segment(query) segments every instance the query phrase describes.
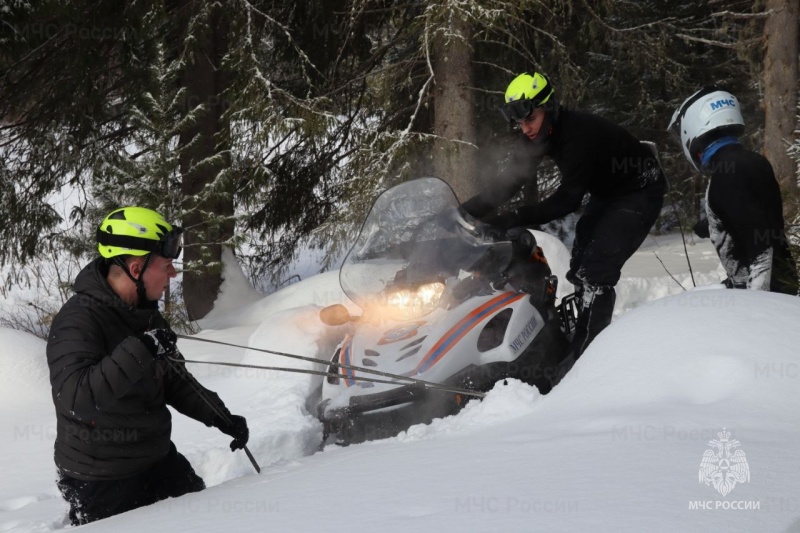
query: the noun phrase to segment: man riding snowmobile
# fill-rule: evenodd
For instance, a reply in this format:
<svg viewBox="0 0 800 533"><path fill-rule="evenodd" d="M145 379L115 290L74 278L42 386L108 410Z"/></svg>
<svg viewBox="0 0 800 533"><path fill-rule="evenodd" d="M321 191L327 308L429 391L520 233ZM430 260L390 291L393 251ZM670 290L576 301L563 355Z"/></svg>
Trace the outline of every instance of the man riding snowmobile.
<svg viewBox="0 0 800 533"><path fill-rule="evenodd" d="M578 210L587 192L590 198L577 225L570 266L567 279L576 286L580 301L575 335L562 374L568 370L590 343L611 321L615 300L615 286L619 279L622 266L643 242L661 210L666 181L656 157L652 150L621 127L596 115L564 108L557 101L554 88L546 76L537 72L518 75L509 85L505 93L505 103L500 109L507 122L518 127L522 135L508 167L481 192L463 205L467 212L480 219L505 228L544 224ZM494 216L497 209L508 202L529 180L536 180L537 167L545 156L550 157L561 172L561 182L557 190L546 200Z"/></svg>

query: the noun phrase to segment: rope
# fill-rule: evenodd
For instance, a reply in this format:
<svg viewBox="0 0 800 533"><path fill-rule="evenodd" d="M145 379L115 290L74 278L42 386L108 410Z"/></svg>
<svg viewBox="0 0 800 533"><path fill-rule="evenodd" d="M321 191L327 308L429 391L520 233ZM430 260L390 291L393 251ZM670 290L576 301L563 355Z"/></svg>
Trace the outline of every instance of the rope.
<svg viewBox="0 0 800 533"><path fill-rule="evenodd" d="M664 269L667 273L672 279L674 281L681 287L683 291L687 290L671 273L667 268L663 262L655 251L653 251L653 252L655 256L659 261Z"/></svg>
<svg viewBox="0 0 800 533"><path fill-rule="evenodd" d="M250 368L262 370L270 370L294 373L299 373L329 377L343 378L338 374L322 371L283 367L263 366L247 364L211 361L205 361L185 359L184 360L172 359L176 363L191 363L233 367L242 368ZM346 378L351 380L387 384L402 384L395 381L383 380L365 377L355 377L351 378Z"/></svg>
<svg viewBox="0 0 800 533"><path fill-rule="evenodd" d="M231 422L230 418L209 399L203 391L203 387L197 381L188 371L180 371L185 367L176 366L175 363L181 360L173 357L164 357L172 371L183 377L187 381L197 394L211 409L214 413L227 423ZM243 449L257 473L262 472L260 467L245 444Z"/></svg>
<svg viewBox="0 0 800 533"><path fill-rule="evenodd" d="M325 361L315 358L258 348L248 347L226 342L181 335L176 335L179 338L252 350L328 366L336 368L357 370L366 373L390 378L394 380L404 380L427 388L482 398L485 397L485 393L477 392L469 389L444 385L410 377L357 366ZM313 375L334 376L340 378L391 384L397 384L397 381L387 381L361 377L344 377L337 374L332 374L328 372L300 369L294 369L279 367L271 367L230 363L198 361L192 360L187 362L206 364L215 364L223 366L237 366L241 367L283 371L299 373L305 373Z"/></svg>

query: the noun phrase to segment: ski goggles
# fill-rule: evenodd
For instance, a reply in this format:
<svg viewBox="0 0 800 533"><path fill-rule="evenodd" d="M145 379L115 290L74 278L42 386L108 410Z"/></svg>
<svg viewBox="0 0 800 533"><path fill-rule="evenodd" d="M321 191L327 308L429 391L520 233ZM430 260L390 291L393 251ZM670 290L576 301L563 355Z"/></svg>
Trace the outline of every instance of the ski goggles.
<svg viewBox="0 0 800 533"><path fill-rule="evenodd" d="M499 107L499 109L506 121L511 124L524 120L530 115L537 106L531 99L520 99L518 100L513 100Z"/></svg>
<svg viewBox="0 0 800 533"><path fill-rule="evenodd" d="M174 227L171 231L167 233L163 239L158 242L159 248L156 252L157 254L169 259L177 259L180 255L182 251L182 244L183 238L182 236L184 231L182 227Z"/></svg>
<svg viewBox="0 0 800 533"><path fill-rule="evenodd" d="M163 238L157 241L156 240L124 235L116 235L107 233L98 229L96 235L98 243L105 246L113 246L135 250L139 250L154 253L168 259L176 259L180 256L182 249L182 235L185 229L175 226Z"/></svg>

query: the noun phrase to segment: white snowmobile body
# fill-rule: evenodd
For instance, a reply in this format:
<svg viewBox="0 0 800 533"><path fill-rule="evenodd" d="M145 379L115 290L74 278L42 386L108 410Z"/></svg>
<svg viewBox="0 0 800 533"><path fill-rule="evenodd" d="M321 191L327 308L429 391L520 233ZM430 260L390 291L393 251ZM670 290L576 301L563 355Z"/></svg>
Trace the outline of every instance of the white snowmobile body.
<svg viewBox="0 0 800 533"><path fill-rule="evenodd" d="M470 399L461 394L432 390L337 365L361 367L476 391L488 391L499 379L514 377L546 389L547 383L546 369L554 367L566 351L566 340L554 302L557 282L535 242L525 254L522 268L513 268L515 251L510 242L486 237L491 231L459 210L455 196L447 184L433 177L403 183L379 196L340 271L340 281L347 295L364 310L352 334L347 336L332 355L330 373L337 374L324 380L318 414L328 433L337 433L343 441L354 442L392 435L414 423L424 422L454 412ZM392 383L361 382L361 378L383 379Z"/></svg>

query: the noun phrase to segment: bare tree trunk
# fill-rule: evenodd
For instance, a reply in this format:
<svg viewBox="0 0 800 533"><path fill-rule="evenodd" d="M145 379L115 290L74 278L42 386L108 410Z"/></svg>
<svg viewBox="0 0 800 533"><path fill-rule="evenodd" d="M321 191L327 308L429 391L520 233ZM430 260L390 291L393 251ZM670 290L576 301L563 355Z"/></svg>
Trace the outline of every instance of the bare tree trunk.
<svg viewBox="0 0 800 533"><path fill-rule="evenodd" d="M787 145L793 143L797 109L798 55L798 25L800 21L798 14L799 9L797 0L767 0L766 9L773 12L768 18L765 25L765 38L766 44L764 74L765 127L764 144L764 153L773 165L779 183L791 197L797 194L797 176L795 164L787 152Z"/></svg>
<svg viewBox="0 0 800 533"><path fill-rule="evenodd" d="M179 81L186 90L183 113L196 113L196 120L181 132L179 140L180 162L185 213L182 221L186 229L184 253L183 295L189 318L195 320L204 317L212 308L222 282L221 243L233 237L233 194L223 186L222 191L211 194L204 188L218 178L221 171L230 166L229 144L230 140L229 123L224 119L225 95L229 80L221 64L228 49L228 20L223 7L219 5L211 7L207 24L194 25L190 30L189 21L205 7L199 0L180 0L179 15L183 23L185 43L189 31L193 31L185 69ZM220 218L228 218L220 223Z"/></svg>
<svg viewBox="0 0 800 533"><path fill-rule="evenodd" d="M474 109L473 76L473 51L471 45L471 31L468 23L457 18L447 37L443 37L434 44L433 63L436 84L434 91L434 132L437 136L434 146L434 167L436 175L449 183L453 188L458 198L462 202L476 194L481 189L477 183L477 167L476 129Z"/></svg>

